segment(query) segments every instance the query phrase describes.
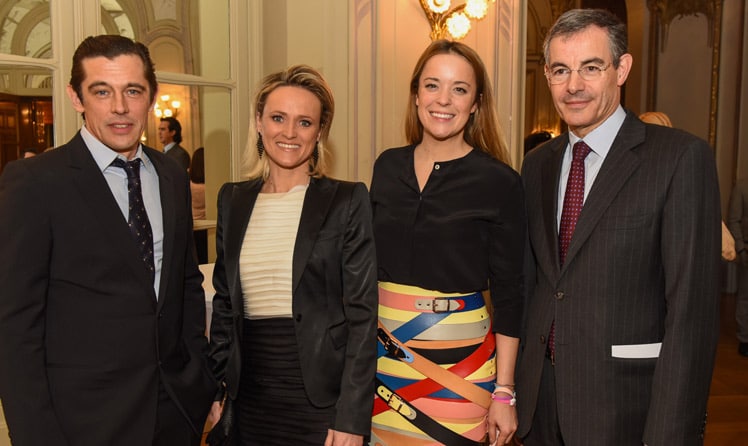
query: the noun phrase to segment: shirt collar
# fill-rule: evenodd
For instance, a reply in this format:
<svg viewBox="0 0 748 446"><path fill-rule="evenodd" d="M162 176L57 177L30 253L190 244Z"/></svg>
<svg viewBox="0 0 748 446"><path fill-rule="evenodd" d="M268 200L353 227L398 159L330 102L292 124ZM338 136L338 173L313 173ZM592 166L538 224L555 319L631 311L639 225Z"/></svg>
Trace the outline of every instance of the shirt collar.
<svg viewBox="0 0 748 446"><path fill-rule="evenodd" d="M128 161L124 156L119 154L105 145L89 132L84 124L80 132L83 139L89 151L93 157L97 165L102 172L110 166L114 159L118 157L126 161ZM139 144L134 158L140 158L145 169L149 170L153 169L153 165L143 150L142 144Z"/></svg>
<svg viewBox="0 0 748 446"><path fill-rule="evenodd" d="M592 150L596 154L604 158L610 149L626 117L626 111L619 105L612 115L607 118L603 123L583 138L585 142ZM569 132L569 142L571 147L582 138L580 138L572 132Z"/></svg>
<svg viewBox="0 0 748 446"><path fill-rule="evenodd" d="M164 146L164 154L176 145L176 142L172 141Z"/></svg>

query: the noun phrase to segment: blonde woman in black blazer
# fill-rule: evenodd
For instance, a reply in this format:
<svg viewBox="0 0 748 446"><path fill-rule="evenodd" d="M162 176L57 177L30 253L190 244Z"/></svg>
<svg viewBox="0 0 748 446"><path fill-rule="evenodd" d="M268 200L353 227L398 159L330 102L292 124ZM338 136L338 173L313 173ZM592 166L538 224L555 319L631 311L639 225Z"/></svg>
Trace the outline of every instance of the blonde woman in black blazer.
<svg viewBox="0 0 748 446"><path fill-rule="evenodd" d="M215 290L211 331L211 351L216 376L225 384L226 398L233 400L241 445L270 444L362 445L364 436L369 434L376 358L376 265L367 188L361 183L348 183L327 178L324 147L333 115L333 95L319 73L303 64L266 77L256 99L257 151L252 150L250 181L225 184L218 198L217 255L213 281ZM274 253L259 253L258 243L253 242L261 221L270 217L270 231L280 231L289 218L296 231L287 254L274 273L246 273L252 267L246 262L262 261ZM262 300L253 290L268 279L283 281L283 261L291 271L286 288L291 297L278 316L269 317L264 306L281 302L283 297ZM294 194L301 194L292 208L301 208L291 218L274 211L270 216L264 202L289 198ZM215 422L222 408L217 400L211 413Z"/></svg>

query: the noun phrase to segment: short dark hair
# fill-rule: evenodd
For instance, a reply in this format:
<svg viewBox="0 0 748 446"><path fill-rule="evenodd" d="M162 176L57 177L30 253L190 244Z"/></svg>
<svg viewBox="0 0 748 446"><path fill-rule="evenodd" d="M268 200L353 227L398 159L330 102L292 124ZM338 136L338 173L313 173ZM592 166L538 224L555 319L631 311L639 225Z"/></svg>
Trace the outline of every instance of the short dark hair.
<svg viewBox="0 0 748 446"><path fill-rule="evenodd" d="M549 131L537 131L528 135L524 140L524 154L526 154L530 151L536 147L549 140L554 136Z"/></svg>
<svg viewBox="0 0 748 446"><path fill-rule="evenodd" d="M176 118L172 117L162 117L160 122L167 122L169 131L174 131L175 133L173 139L175 143L179 144L182 140L182 128L180 122Z"/></svg>
<svg viewBox="0 0 748 446"><path fill-rule="evenodd" d="M620 57L628 52L628 45L626 25L612 12L602 9L573 9L562 14L547 33L543 46L544 55L546 63L549 63L550 42L553 38L569 36L578 33L590 26L596 26L607 31L610 51L612 56L612 64L617 69L619 65Z"/></svg>
<svg viewBox="0 0 748 446"><path fill-rule="evenodd" d="M143 44L126 37L117 35L99 35L97 36L90 36L83 40L74 53L70 84L81 101L83 101L82 84L86 76L83 64L84 59L99 57L105 57L110 60L122 55L134 55L140 57L144 66L144 75L150 87L150 97L151 103L154 101L158 88L154 65L147 47Z"/></svg>

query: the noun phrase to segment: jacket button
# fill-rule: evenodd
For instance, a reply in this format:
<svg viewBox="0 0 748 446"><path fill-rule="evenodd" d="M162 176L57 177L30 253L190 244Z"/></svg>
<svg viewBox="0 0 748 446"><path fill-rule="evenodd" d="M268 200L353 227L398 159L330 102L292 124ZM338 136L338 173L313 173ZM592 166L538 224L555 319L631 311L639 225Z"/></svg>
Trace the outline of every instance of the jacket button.
<svg viewBox="0 0 748 446"><path fill-rule="evenodd" d="M557 300L561 300L565 297L564 292L560 291L559 291L554 294L554 298Z"/></svg>
<svg viewBox="0 0 748 446"><path fill-rule="evenodd" d="M295 318L296 322L300 322L302 318L302 315L301 314L297 314Z"/></svg>

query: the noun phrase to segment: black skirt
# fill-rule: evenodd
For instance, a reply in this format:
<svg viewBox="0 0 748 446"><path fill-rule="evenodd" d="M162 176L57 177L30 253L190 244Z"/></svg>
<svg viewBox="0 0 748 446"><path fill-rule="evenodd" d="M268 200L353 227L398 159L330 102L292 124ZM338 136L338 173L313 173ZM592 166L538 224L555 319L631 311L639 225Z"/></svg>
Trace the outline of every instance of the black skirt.
<svg viewBox="0 0 748 446"><path fill-rule="evenodd" d="M242 371L238 397L236 404L241 446L300 445L323 445L335 413L335 407L319 408L313 406L306 395L303 384L293 320L289 318L274 318L253 320L244 319L244 332L242 342Z"/></svg>

